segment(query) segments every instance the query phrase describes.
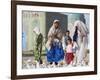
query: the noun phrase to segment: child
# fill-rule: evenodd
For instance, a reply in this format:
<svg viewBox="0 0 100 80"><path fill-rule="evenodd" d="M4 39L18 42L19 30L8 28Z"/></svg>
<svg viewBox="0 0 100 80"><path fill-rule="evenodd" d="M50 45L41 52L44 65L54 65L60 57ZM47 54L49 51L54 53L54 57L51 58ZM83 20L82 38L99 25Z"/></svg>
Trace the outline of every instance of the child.
<svg viewBox="0 0 100 80"><path fill-rule="evenodd" d="M73 61L74 57L72 49L73 49L72 43L72 39L68 39L67 42L66 52L65 56L65 60L68 65L71 64L73 64Z"/></svg>
<svg viewBox="0 0 100 80"><path fill-rule="evenodd" d="M62 40L63 46L64 51L65 50L67 45L67 40L72 38L70 36L70 32L71 31L67 30Z"/></svg>

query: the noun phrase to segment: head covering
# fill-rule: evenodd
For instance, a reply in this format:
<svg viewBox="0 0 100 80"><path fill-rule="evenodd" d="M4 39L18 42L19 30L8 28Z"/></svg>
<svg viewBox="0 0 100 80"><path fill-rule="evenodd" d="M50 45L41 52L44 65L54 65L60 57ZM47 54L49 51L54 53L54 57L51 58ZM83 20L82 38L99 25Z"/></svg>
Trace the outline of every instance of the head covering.
<svg viewBox="0 0 100 80"><path fill-rule="evenodd" d="M84 23L82 21L78 20L76 22L75 20L74 27L78 26L77 27L79 31L80 31L82 35L87 35L89 33L88 29Z"/></svg>
<svg viewBox="0 0 100 80"><path fill-rule="evenodd" d="M40 34L40 30L39 27L35 27L33 30L33 32L37 33L35 34Z"/></svg>
<svg viewBox="0 0 100 80"><path fill-rule="evenodd" d="M55 19L53 23L59 23L59 20Z"/></svg>

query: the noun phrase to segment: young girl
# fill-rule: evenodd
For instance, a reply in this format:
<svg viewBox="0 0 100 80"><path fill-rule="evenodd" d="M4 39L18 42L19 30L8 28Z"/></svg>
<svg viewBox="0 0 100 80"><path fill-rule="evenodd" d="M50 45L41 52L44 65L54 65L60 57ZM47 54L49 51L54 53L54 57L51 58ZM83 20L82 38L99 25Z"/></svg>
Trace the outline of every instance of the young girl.
<svg viewBox="0 0 100 80"><path fill-rule="evenodd" d="M65 56L65 60L68 65L71 64L73 64L74 55L73 54L73 48L72 41L73 40L69 39L67 41L66 53Z"/></svg>

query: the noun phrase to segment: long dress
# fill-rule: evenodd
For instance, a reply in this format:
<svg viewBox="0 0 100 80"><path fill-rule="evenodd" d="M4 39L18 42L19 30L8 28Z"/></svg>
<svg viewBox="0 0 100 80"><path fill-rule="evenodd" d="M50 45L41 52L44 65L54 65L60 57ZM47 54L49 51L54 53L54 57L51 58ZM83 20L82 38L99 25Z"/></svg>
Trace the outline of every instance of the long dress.
<svg viewBox="0 0 100 80"><path fill-rule="evenodd" d="M88 31L87 27L86 26L83 22L78 20L79 21L74 22L76 23L73 25L78 27L78 38L77 42L79 46L80 49L79 50L77 56L78 60L77 58L78 63L76 64L82 64L83 58L84 60L85 51L87 47L88 43L87 44L88 38L89 37L87 37L89 32Z"/></svg>
<svg viewBox="0 0 100 80"><path fill-rule="evenodd" d="M50 62L57 62L64 59L64 53L61 42L58 42L54 41L51 46L51 48L48 52L47 50L47 61Z"/></svg>
<svg viewBox="0 0 100 80"><path fill-rule="evenodd" d="M43 40L43 36L40 32L39 36L38 34L36 40L36 45L34 53L35 60L39 62L41 65L42 63L42 58L41 60L42 50L42 44Z"/></svg>
<svg viewBox="0 0 100 80"><path fill-rule="evenodd" d="M62 37L61 29L59 28L55 29L54 26L52 26L49 31L48 36L48 41L46 42L50 41L50 46L49 44L50 48L49 50L47 47L47 61L50 62L56 62L60 61L64 59L64 53L61 41ZM56 33L56 37L55 35Z"/></svg>

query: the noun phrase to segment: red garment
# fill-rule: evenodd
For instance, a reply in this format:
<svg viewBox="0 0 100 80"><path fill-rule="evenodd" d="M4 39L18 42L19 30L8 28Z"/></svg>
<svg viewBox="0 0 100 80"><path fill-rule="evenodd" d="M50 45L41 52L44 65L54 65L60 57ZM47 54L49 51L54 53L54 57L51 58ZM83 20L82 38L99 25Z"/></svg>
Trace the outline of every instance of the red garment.
<svg viewBox="0 0 100 80"><path fill-rule="evenodd" d="M70 64L71 61L73 61L74 57L73 53L66 53L65 58L66 63L69 64Z"/></svg>

